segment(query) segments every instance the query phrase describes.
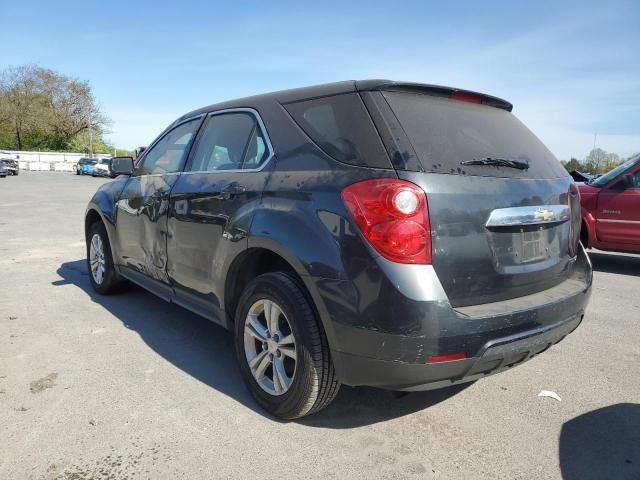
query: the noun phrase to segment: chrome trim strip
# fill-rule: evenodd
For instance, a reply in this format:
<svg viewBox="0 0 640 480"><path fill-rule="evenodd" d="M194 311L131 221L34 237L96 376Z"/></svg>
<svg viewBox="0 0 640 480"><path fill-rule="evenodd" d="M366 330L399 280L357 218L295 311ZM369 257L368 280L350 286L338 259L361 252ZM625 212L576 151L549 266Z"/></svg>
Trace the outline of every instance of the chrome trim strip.
<svg viewBox="0 0 640 480"><path fill-rule="evenodd" d="M629 220L613 219L602 219L598 218L596 222L607 223L623 223L636 224L640 224L640 221Z"/></svg>
<svg viewBox="0 0 640 480"><path fill-rule="evenodd" d="M540 206L535 206L513 207L493 210L490 215L485 225L487 227L499 227L529 225L535 225L566 222L570 219L570 207L567 205L544 205Z"/></svg>

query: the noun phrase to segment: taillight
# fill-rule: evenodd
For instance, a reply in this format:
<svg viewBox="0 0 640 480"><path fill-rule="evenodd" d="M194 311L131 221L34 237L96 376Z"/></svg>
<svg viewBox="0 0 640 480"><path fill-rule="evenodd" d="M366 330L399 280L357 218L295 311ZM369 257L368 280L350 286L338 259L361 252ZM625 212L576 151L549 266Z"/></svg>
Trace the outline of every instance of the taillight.
<svg viewBox="0 0 640 480"><path fill-rule="evenodd" d="M379 254L392 261L400 263L423 264L431 264L431 237L426 195L422 189L413 183L396 179L370 179L353 184L342 190L342 199L357 225L366 239Z"/></svg>
<svg viewBox="0 0 640 480"><path fill-rule="evenodd" d="M577 255L581 230L582 221L581 214L581 209L580 194L578 189L574 183L571 183L569 188L568 201L570 209L570 220L569 243L569 254L573 256Z"/></svg>

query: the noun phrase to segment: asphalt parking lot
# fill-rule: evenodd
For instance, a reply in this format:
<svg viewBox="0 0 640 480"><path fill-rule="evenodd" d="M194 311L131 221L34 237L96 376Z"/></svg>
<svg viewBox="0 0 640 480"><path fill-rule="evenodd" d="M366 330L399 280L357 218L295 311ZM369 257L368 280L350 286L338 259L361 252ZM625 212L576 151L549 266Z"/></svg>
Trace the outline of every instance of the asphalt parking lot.
<svg viewBox="0 0 640 480"><path fill-rule="evenodd" d="M20 176L0 180L0 479L235 478L372 478L640 479L640 256L592 253L595 272L593 297L583 325L570 337L541 356L513 370L462 388L400 396L369 388L343 388L334 404L322 413L294 422L278 422L258 409L243 386L234 358L230 333L135 286L115 297L99 297L92 293L84 260L83 213L90 196L104 180L61 173L22 172ZM542 390L556 391L563 401L536 396Z"/></svg>

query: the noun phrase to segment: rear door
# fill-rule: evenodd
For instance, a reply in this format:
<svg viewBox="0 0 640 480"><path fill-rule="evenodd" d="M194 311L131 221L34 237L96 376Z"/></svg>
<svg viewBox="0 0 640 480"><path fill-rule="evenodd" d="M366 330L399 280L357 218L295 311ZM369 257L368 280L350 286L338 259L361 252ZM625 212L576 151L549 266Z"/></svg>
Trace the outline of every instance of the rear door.
<svg viewBox="0 0 640 480"><path fill-rule="evenodd" d="M600 241L614 244L637 245L640 250L640 161L604 187L598 196L596 227L597 236ZM631 182L627 185L622 181L622 177L627 174L631 175Z"/></svg>
<svg viewBox="0 0 640 480"><path fill-rule="evenodd" d="M414 88L409 91L397 90L362 93L396 168L399 177L417 184L426 191L431 226L433 266L453 306L473 305L509 299L543 290L561 282L571 274L574 253L570 249L570 222L569 191L573 181L554 156L510 111L510 105L474 94L453 92L449 95ZM521 169L491 165L468 165L469 161L488 159L506 159L526 164L529 168Z"/></svg>
<svg viewBox="0 0 640 480"><path fill-rule="evenodd" d="M167 216L169 201L169 194L182 169L188 152L202 119L198 117L182 123L165 134L147 151L137 167L134 175L129 178L116 204L116 241L118 245L119 258L115 260L123 269L124 274L143 283L159 295L167 298L169 291L166 269L167 259Z"/></svg>
<svg viewBox="0 0 640 480"><path fill-rule="evenodd" d="M267 167L273 152L263 124L257 112L250 109L232 109L213 113L209 115L197 139L184 172L179 177L170 195L170 211L168 223L168 274L175 292L175 301L215 320L221 321L220 298L224 291L224 279L229 260L247 247L247 235L254 210L259 202L269 172Z"/></svg>

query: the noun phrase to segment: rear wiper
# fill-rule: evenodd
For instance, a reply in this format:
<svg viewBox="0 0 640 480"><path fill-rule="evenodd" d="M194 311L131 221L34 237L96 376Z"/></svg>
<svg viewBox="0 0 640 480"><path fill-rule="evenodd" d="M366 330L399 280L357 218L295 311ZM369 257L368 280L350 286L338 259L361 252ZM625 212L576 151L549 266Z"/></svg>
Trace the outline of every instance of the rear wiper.
<svg viewBox="0 0 640 480"><path fill-rule="evenodd" d="M509 167L524 170L529 168L529 164L521 161L502 158L497 158L487 157L487 158L462 161L461 164L464 165L489 165Z"/></svg>

